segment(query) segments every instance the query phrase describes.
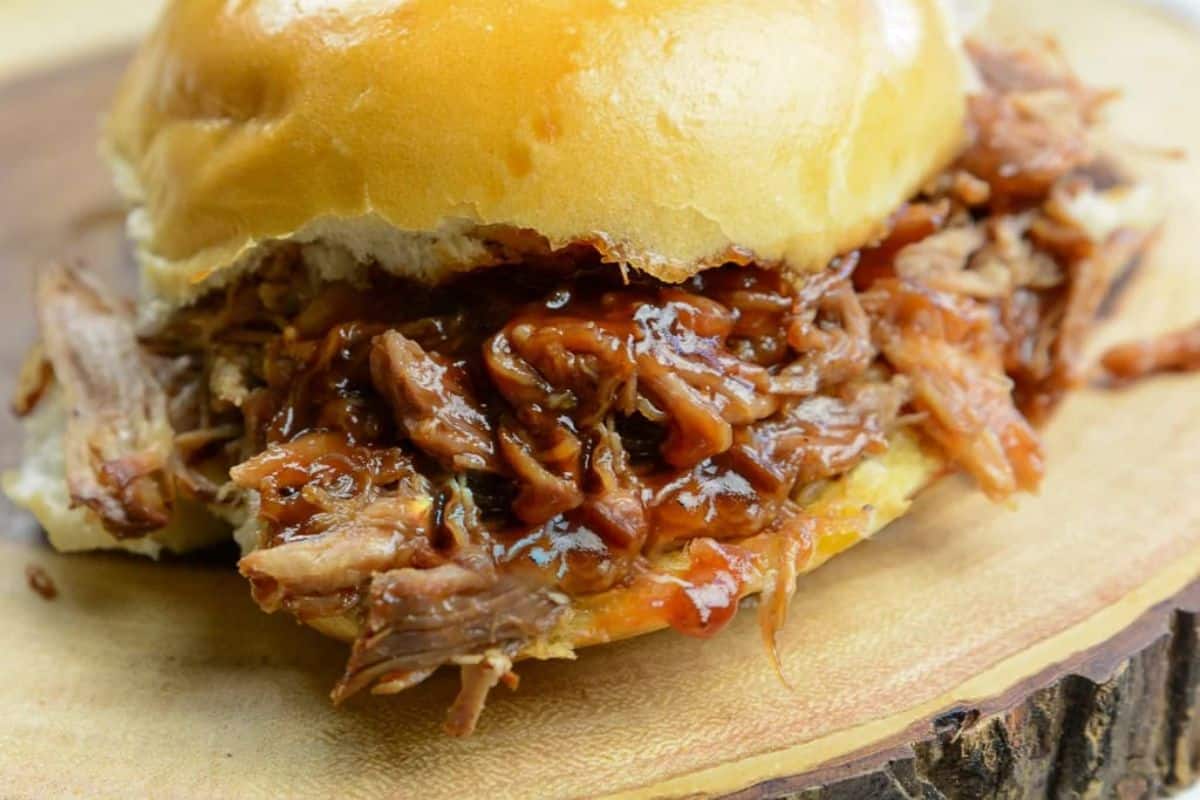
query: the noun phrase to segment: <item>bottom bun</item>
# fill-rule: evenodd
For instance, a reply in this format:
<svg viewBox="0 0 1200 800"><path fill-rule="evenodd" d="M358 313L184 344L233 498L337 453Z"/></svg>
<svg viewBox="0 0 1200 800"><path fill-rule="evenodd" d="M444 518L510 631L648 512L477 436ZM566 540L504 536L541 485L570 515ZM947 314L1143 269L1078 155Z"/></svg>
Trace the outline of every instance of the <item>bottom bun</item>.
<svg viewBox="0 0 1200 800"><path fill-rule="evenodd" d="M874 535L908 511L916 495L947 471L944 458L910 431L902 429L891 435L887 452L865 460L841 478L829 482L815 496L799 504L813 521L811 545L802 551L786 578L812 571L836 555ZM571 610L547 639L535 643L520 654L520 658L548 658L569 657L578 648L634 637L670 626L665 616L645 613L652 587L636 579L632 583L597 594L573 598ZM323 634L349 643L359 636L359 622L351 615L342 615L305 620L308 625ZM690 564L681 550L652 557L646 574L656 585L684 573ZM740 599L772 590L772 571L750 566L744 575ZM768 534L730 542L754 553L764 553L775 537ZM781 573L787 565L775 565Z"/></svg>

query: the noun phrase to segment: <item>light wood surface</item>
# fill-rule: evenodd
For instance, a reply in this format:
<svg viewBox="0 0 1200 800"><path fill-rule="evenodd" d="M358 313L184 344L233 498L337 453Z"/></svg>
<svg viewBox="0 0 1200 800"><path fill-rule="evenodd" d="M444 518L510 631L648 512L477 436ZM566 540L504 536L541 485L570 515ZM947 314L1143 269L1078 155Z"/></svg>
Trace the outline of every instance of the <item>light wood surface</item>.
<svg viewBox="0 0 1200 800"><path fill-rule="evenodd" d="M0 0L0 79L9 78L71 58L81 57L132 42L152 24L166 0Z"/></svg>
<svg viewBox="0 0 1200 800"><path fill-rule="evenodd" d="M780 645L790 689L779 682L763 653L753 615L744 613L717 639L703 643L667 633L582 653L577 662L522 665L519 693L497 692L474 739L442 738L438 722L456 687L451 676L431 680L428 690L334 710L325 698L345 655L340 645L254 607L243 582L220 561L156 564L112 556L61 557L46 551L28 519L0 505L0 796L310 797L577 797L613 793L657 797L749 791L751 796L777 796L866 774L898 746L929 739L933 721L954 707L1009 718L1037 686L1058 686L1064 672L1098 670L1091 686L1137 672L1143 654L1179 650L1156 635L1172 624L1171 608L1193 602L1180 593L1200 572L1200 381L1168 378L1116 393L1087 392L1071 400L1047 433L1052 472L1041 495L1008 509L991 506L960 480L945 481L921 499L911 517L804 579ZM0 300L0 390L7 391L23 345L32 339L29 277L39 259L61 253L81 255L126 286L130 278L112 195L93 155L94 122L117 75L118 62L104 59L0 89L6 124L0 128L0 254L7 276ZM1181 25L1116 0L1007 0L1001 20L1056 32L1089 79L1128 90L1112 121L1116 136L1149 149L1200 146L1200 83L1200 37ZM1101 339L1106 342L1169 328L1200 316L1200 165L1191 160L1142 159L1141 166L1158 179L1173 213L1162 243ZM47 603L24 585L26 563L43 565L59 587L58 599ZM13 464L19 451L14 423L0 422L0 464ZM1154 746L1180 745L1182 764L1196 756L1189 728ZM1155 680L1180 683L1178 672L1164 668Z"/></svg>

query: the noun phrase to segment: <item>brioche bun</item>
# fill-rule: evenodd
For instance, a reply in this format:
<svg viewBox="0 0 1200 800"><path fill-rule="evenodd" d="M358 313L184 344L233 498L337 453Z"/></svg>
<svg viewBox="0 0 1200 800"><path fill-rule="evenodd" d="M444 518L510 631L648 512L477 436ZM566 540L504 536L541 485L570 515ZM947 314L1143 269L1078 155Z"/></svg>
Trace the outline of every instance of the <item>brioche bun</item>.
<svg viewBox="0 0 1200 800"><path fill-rule="evenodd" d="M914 190L952 158L963 136L964 74L949 3L932 0L613 0L606 2L395 0L192 0L172 3L122 82L106 127L105 150L134 208L129 224L145 271L144 296L162 314L253 266L272 244L289 240L312 244L312 259L339 278L370 263L432 283L451 273L581 242L607 256L671 283L726 261L750 261L797 270L819 269L835 254L862 245Z"/></svg>

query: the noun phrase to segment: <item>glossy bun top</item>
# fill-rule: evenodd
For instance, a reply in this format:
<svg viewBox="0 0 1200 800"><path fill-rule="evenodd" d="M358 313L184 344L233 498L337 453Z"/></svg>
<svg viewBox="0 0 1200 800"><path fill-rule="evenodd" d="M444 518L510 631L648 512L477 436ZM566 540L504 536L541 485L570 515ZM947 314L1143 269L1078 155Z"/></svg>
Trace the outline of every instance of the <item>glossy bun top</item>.
<svg viewBox="0 0 1200 800"><path fill-rule="evenodd" d="M724 261L755 261L797 270L817 269L836 253L860 245L923 181L946 164L961 142L964 101L962 61L948 3L931 0L175 0L134 60L119 90L106 130L105 149L134 208L130 224L145 271L145 294L170 309L256 261L275 242L292 239L339 252L341 271L370 262L427 280L511 257L522 249L591 243L610 258L672 282Z"/></svg>

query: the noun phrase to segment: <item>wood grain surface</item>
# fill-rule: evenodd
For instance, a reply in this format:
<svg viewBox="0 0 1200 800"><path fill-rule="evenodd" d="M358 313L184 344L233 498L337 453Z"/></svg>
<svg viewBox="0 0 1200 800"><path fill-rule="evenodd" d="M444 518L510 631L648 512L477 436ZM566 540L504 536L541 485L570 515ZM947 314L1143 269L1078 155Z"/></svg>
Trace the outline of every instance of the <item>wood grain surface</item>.
<svg viewBox="0 0 1200 800"><path fill-rule="evenodd" d="M464 741L439 736L440 715L456 690L452 676L438 677L420 692L333 709L325 697L345 658L342 646L254 607L243 582L219 556L158 564L114 556L62 557L49 552L25 515L0 507L0 797L92 796L217 797L577 797L607 794L660 797L741 792L748 796L902 797L932 788L946 796L971 796L999 757L1034 774L1033 755L1058 770L1055 787L1136 796L1187 777L1196 752L1192 686L1186 624L1172 609L1195 609L1195 591L1184 592L1200 570L1200 382L1169 377L1117 393L1086 392L1070 401L1047 432L1052 472L1041 494L1009 508L991 506L961 480L947 480L922 497L911 517L804 579L781 643L788 686L778 681L761 649L753 615L744 614L710 643L662 634L582 653L577 662L522 665L520 692L497 692L475 737ZM133 284L113 195L94 155L95 126L122 61L112 55L0 88L0 252L5 278L0 300L0 390L8 392L23 347L32 341L31 274L47 257L80 257L125 288ZM1090 80L1127 90L1113 114L1113 137L1147 151L1200 144L1199 37L1182 25L1118 0L1007 0L996 23L1054 31ZM1172 213L1163 241L1098 344L1170 328L1200 315L1200 169L1196 161L1145 156L1137 164L1158 182ZM1043 753L1032 747L1004 752L995 744L1039 713L1050 720ZM1062 726L1112 730L1100 765ZM1089 698L1132 709L1106 729L1077 710ZM60 589L58 599L46 601L26 587L24 567L42 565ZM0 465L20 457L16 425L0 420ZM1047 787L1027 779L1030 797ZM975 768L979 784L961 782Z"/></svg>

